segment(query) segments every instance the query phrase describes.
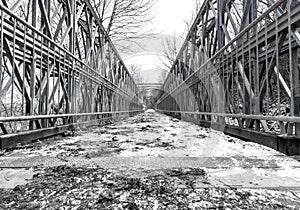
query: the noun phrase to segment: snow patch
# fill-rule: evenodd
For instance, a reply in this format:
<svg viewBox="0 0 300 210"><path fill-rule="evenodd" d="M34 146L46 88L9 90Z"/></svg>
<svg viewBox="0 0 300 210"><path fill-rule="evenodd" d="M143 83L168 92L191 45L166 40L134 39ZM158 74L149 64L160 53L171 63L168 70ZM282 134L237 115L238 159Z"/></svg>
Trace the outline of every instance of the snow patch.
<svg viewBox="0 0 300 210"><path fill-rule="evenodd" d="M148 109L144 112L149 113L154 113L156 111L152 109Z"/></svg>

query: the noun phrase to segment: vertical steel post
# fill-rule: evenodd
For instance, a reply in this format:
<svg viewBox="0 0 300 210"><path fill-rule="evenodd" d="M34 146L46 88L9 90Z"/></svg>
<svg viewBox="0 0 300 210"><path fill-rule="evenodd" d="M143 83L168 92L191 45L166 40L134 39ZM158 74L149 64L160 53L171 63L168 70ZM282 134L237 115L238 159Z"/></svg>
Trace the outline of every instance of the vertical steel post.
<svg viewBox="0 0 300 210"><path fill-rule="evenodd" d="M3 50L4 46L3 48L4 43L3 30L4 27L3 26L4 22L3 24L4 18L4 13L2 9L0 12L1 16L0 18L1 20L0 31L1 29L0 34L0 90L2 89L3 79L3 54L4 48Z"/></svg>

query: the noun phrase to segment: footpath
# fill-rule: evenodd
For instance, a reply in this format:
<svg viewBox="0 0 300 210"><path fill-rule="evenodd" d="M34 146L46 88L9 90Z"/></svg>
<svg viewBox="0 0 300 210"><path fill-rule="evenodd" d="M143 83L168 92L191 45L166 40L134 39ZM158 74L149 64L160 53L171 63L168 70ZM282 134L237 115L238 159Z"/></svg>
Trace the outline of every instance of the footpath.
<svg viewBox="0 0 300 210"><path fill-rule="evenodd" d="M64 137L55 137L33 143L29 145L21 145L12 150L0 151L0 209L33 209L98 209L203 209L207 208L218 209L300 209L300 162L294 159L264 146L244 141L225 135L220 132L205 128L148 110L140 115L107 125L77 131L74 136Z"/></svg>

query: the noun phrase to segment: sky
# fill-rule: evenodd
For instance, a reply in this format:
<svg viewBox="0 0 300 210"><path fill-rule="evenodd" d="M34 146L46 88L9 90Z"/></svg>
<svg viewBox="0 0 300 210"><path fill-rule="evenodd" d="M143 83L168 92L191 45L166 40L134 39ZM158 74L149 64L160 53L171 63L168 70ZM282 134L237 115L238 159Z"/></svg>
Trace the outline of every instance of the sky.
<svg viewBox="0 0 300 210"><path fill-rule="evenodd" d="M156 28L157 32L161 32L165 34L171 34L171 35L175 34L180 35L184 33L187 29L186 25L183 20L190 21L193 13L195 9L195 0L157 0L157 3L153 9L153 13L154 17L153 22L153 26Z"/></svg>
<svg viewBox="0 0 300 210"><path fill-rule="evenodd" d="M190 22L195 9L195 0L158 0L152 11L154 18L151 23L148 27L157 33L166 34L173 36L174 35L184 37L187 31L187 27L184 21ZM157 52L149 52L145 54L138 54L130 56L124 59L125 64L128 66L133 65L141 67L141 75L145 78L145 82L152 83L156 83L160 77L160 73L158 69L163 58L159 56Z"/></svg>

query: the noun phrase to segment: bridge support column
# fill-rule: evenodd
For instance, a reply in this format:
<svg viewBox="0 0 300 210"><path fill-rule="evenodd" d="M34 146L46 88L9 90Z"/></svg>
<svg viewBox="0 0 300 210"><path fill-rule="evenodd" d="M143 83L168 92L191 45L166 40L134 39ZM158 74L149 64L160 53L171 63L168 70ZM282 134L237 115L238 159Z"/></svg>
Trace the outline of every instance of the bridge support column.
<svg viewBox="0 0 300 210"><path fill-rule="evenodd" d="M290 60L289 58L290 64L290 74L291 94L290 111L290 115L299 117L300 107L300 99L299 80L299 74L298 57L299 55L298 54L299 50L297 49L291 49L290 56ZM300 123L295 123L295 135L299 137L300 137Z"/></svg>

